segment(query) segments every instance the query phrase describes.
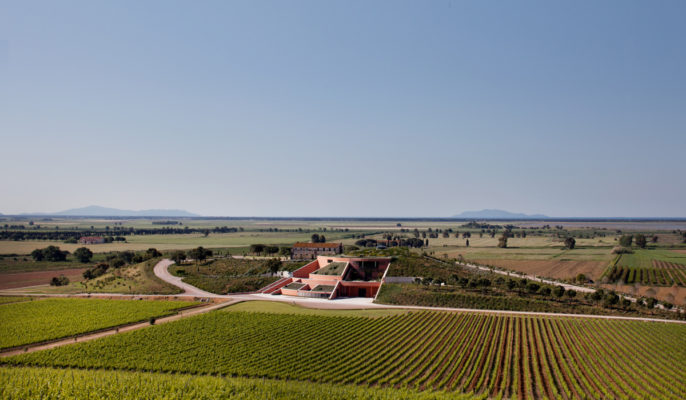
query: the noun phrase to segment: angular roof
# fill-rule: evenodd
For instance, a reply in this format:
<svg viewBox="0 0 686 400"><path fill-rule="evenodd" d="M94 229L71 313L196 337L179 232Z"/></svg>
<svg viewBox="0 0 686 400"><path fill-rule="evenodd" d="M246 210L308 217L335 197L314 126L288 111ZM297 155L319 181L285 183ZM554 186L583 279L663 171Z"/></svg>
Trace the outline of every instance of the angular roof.
<svg viewBox="0 0 686 400"><path fill-rule="evenodd" d="M337 248L342 245L340 244L342 243L304 243L300 242L295 244L294 243L293 248Z"/></svg>

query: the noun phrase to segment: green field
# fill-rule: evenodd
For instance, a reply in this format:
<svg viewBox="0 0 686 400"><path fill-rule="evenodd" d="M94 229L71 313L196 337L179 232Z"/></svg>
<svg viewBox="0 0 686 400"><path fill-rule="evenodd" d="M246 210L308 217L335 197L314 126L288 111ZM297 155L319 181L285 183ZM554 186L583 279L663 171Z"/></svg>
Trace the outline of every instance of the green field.
<svg viewBox="0 0 686 400"><path fill-rule="evenodd" d="M626 284L638 284L658 286L686 286L686 254L680 253L665 249L635 249L632 254L621 254L615 258L604 273L603 278L608 282L620 282Z"/></svg>
<svg viewBox="0 0 686 400"><path fill-rule="evenodd" d="M461 399L453 394L417 392L387 388L368 388L352 385L323 384L249 378L239 378L117 371L38 368L22 368L0 367L0 398L7 400L80 399L125 400L157 399L174 400L196 400L233 399L255 400L270 399L297 400L335 400L339 399L362 400L424 400ZM466 399L473 396L462 396Z"/></svg>
<svg viewBox="0 0 686 400"><path fill-rule="evenodd" d="M38 342L61 338L123 324L140 321L155 317L172 314L177 309L197 304L192 302L172 301L144 301L122 300L82 299L62 299L52 298L47 299L4 305L0 309L0 348L8 348Z"/></svg>
<svg viewBox="0 0 686 400"><path fill-rule="evenodd" d="M444 391L492 397L523 398L646 398L679 399L686 397L686 325L568 318L504 316L467 313L415 312L378 318L344 317L238 312L214 312L203 315L88 342L12 357L5 360L10 365L44 366L228 375L311 382Z"/></svg>
<svg viewBox="0 0 686 400"><path fill-rule="evenodd" d="M28 301L32 300L32 298L28 297L22 297L4 296L0 296L0 305Z"/></svg>

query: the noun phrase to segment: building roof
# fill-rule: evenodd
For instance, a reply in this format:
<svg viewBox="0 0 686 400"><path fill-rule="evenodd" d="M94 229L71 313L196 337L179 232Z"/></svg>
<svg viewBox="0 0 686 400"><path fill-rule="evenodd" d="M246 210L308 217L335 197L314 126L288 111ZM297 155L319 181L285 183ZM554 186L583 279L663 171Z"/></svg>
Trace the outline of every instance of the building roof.
<svg viewBox="0 0 686 400"><path fill-rule="evenodd" d="M341 243L306 243L298 242L300 243L294 243L293 248L337 248L341 246Z"/></svg>
<svg viewBox="0 0 686 400"><path fill-rule="evenodd" d="M332 262L321 268L313 272L314 274L323 275L341 275L343 272L348 262Z"/></svg>

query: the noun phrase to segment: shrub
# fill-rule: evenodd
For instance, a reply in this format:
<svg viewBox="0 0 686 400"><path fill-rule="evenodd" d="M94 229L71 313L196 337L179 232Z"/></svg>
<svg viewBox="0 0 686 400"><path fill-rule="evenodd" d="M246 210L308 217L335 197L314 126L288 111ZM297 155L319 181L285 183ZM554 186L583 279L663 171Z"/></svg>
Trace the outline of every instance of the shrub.
<svg viewBox="0 0 686 400"><path fill-rule="evenodd" d="M64 286L69 284L69 280L66 276L62 275L58 276L60 277L53 277L51 280L50 285L53 286Z"/></svg>

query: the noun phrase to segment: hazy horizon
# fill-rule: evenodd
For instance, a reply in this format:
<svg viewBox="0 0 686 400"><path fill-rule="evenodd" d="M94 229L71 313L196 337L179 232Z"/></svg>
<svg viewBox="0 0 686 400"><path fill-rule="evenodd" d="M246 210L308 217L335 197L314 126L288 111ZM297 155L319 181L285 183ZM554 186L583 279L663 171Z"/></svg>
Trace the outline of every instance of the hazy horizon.
<svg viewBox="0 0 686 400"><path fill-rule="evenodd" d="M375 217L444 218L470 210L495 209L557 217L686 218L686 181L682 172L686 144L686 31L684 2L563 2L526 1L513 3L376 1L372 2L133 2L3 2L0 24L0 156L0 213L53 212L92 205L122 209L180 209L207 216Z"/></svg>

